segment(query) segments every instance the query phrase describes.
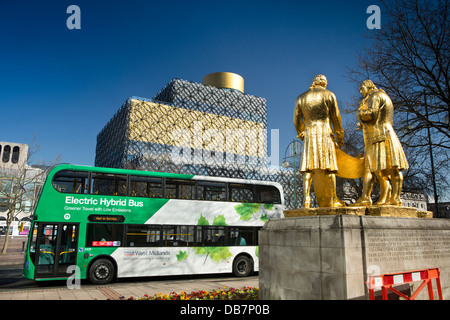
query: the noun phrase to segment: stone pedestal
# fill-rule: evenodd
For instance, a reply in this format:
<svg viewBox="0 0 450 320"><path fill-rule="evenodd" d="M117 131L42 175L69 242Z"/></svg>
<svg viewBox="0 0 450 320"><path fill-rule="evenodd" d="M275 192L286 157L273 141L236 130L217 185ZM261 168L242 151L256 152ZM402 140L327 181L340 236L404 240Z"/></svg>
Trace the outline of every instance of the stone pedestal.
<svg viewBox="0 0 450 320"><path fill-rule="evenodd" d="M319 215L269 220L259 233L259 259L260 299L323 299L369 299L367 283L369 275L408 271L438 267L441 272L441 282L444 299L450 299L450 220L442 219L406 218L363 215L357 210L351 214ZM415 282L398 289L409 295L407 291L413 292L422 282ZM426 288L416 299L428 299ZM434 279L432 285L436 288Z"/></svg>

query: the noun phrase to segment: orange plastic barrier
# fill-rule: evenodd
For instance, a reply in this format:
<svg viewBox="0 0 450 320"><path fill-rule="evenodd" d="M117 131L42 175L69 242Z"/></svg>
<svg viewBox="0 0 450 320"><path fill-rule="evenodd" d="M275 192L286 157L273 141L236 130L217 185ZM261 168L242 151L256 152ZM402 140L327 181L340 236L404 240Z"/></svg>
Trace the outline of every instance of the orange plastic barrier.
<svg viewBox="0 0 450 320"><path fill-rule="evenodd" d="M403 298L407 300L414 300L423 288L427 285L428 289L429 299L434 301L433 289L431 280L436 278L437 289L439 300L443 300L440 279L440 272L438 268L430 268L432 269L427 269L379 275L373 275L369 277L369 294L370 300L375 300L374 293L375 288L381 287L382 293L382 300L388 300L387 290L391 291ZM398 285L412 282L421 281L423 282L410 297L409 297L393 288L394 285Z"/></svg>

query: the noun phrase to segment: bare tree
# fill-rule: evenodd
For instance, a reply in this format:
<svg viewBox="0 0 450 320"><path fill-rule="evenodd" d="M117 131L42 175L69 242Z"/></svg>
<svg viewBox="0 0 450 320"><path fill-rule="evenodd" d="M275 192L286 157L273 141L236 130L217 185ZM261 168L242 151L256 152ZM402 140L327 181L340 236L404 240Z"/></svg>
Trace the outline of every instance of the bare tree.
<svg viewBox="0 0 450 320"><path fill-rule="evenodd" d="M435 169L437 182L443 187L447 185L449 166L450 134L450 81L449 77L450 65L450 8L448 0L395 0L383 2L381 30L367 31L372 44L359 55L357 66L349 71L348 76L359 85L365 79L372 79L377 86L385 90L393 101L395 108L394 122L396 131L408 157L410 168L405 175L404 189L409 187L422 190L424 185L431 187L427 181L431 181L429 170L430 166L430 145L435 155Z"/></svg>
<svg viewBox="0 0 450 320"><path fill-rule="evenodd" d="M28 149L26 161L19 162L14 166L10 166L2 161L0 164L0 197L5 201L1 204L6 208L6 231L4 244L0 255L6 254L9 242L9 231L12 223L23 210L24 201L35 203L38 195L38 189L43 183L46 175L46 171L40 168L54 165L59 162L60 156L54 161L50 163L39 162L33 166L28 165L35 155L39 150L41 146L33 144Z"/></svg>

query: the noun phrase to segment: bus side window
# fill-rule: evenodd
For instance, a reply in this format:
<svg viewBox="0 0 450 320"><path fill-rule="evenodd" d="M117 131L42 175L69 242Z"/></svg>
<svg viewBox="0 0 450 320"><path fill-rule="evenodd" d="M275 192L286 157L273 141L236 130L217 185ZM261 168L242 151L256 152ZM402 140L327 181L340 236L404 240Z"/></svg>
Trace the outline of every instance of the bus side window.
<svg viewBox="0 0 450 320"><path fill-rule="evenodd" d="M87 247L98 246L123 246L123 229L124 225L118 224L90 223L88 225L87 232L86 245Z"/></svg>
<svg viewBox="0 0 450 320"><path fill-rule="evenodd" d="M203 226L203 239L202 246L224 246L226 245L225 238L225 226Z"/></svg>
<svg viewBox="0 0 450 320"><path fill-rule="evenodd" d="M176 182L175 182L170 179L166 179L165 187L164 192L164 197L167 198L171 199L175 199L177 194L177 186Z"/></svg>
<svg viewBox="0 0 450 320"><path fill-rule="evenodd" d="M161 178L152 177L136 176L130 176L130 196L139 197L162 198L163 195L162 180Z"/></svg>
<svg viewBox="0 0 450 320"><path fill-rule="evenodd" d="M165 198L187 199L195 199L195 181L190 180L172 179L166 179L165 188Z"/></svg>
<svg viewBox="0 0 450 320"><path fill-rule="evenodd" d="M58 191L64 193L84 194L88 193L88 172L67 170L63 170L58 172L54 175L52 183L54 188Z"/></svg>
<svg viewBox="0 0 450 320"><path fill-rule="evenodd" d="M258 245L258 233L253 231L256 231L254 227L228 227L228 245L233 246L249 246Z"/></svg>
<svg viewBox="0 0 450 320"><path fill-rule="evenodd" d="M224 183L201 181L199 183L197 194L197 199L200 200L221 201L225 201L227 200L226 193L226 184Z"/></svg>
<svg viewBox="0 0 450 320"><path fill-rule="evenodd" d="M194 199L196 198L195 193L195 189L196 189L194 181L188 181L185 183L183 183L179 185L179 199Z"/></svg>
<svg viewBox="0 0 450 320"><path fill-rule="evenodd" d="M160 229L161 229L159 225L129 225L127 229L127 241L126 245L129 247L156 247L161 246L160 239Z"/></svg>
<svg viewBox="0 0 450 320"><path fill-rule="evenodd" d="M126 175L107 174L99 173L92 173L92 193L100 195L108 195L127 196L127 190L126 185L127 183L127 179Z"/></svg>
<svg viewBox="0 0 450 320"><path fill-rule="evenodd" d="M195 231L195 227L191 225L190 226L184 225L179 225L181 226L177 226L177 230L179 242L178 246L184 246L191 247L195 245L194 239Z"/></svg>
<svg viewBox="0 0 450 320"><path fill-rule="evenodd" d="M254 194L253 189L253 185L239 184L234 184L230 183L229 186L229 195L230 199L229 200L233 202L246 202L251 203L255 202Z"/></svg>
<svg viewBox="0 0 450 320"><path fill-rule="evenodd" d="M260 203L277 204L281 204L280 192L279 191L276 187L272 186L261 186L261 185L256 187L256 192Z"/></svg>

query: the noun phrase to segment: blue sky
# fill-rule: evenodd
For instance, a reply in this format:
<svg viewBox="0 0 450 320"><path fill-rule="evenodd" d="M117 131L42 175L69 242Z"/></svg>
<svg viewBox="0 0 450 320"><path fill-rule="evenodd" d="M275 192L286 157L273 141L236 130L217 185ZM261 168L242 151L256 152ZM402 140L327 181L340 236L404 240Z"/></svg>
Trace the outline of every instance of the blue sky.
<svg viewBox="0 0 450 320"><path fill-rule="evenodd" d="M296 96L308 89L314 76L322 72L328 79L328 88L336 94L341 109L348 107L353 95L358 95L357 87L345 78L346 70L356 64L358 54L368 42L364 35L374 31L366 27L367 7L372 4L380 5L376 0L364 1L233 1L80 1L40 1L0 0L0 108L1 112L0 141L29 143L35 134L41 150L34 160L51 160L61 153L63 162L90 165L94 164L97 134L130 95L151 98L174 77L199 82L207 74L221 71L236 72L245 78L245 93L266 98L268 109L268 129L280 129L280 161L284 154L286 147L296 134L292 120ZM70 30L66 27L67 7L73 4L81 8L81 30ZM344 115L344 125L347 118L356 123L355 114ZM353 126L344 129L354 130Z"/></svg>

